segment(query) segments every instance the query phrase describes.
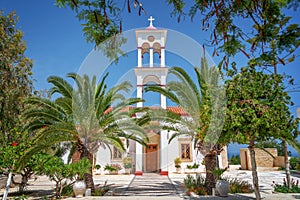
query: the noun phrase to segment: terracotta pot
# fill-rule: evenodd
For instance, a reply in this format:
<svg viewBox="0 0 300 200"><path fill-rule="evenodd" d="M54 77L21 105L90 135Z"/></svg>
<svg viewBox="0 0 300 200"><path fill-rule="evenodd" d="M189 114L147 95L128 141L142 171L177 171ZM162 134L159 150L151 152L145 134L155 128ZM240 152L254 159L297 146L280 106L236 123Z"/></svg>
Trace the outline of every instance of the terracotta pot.
<svg viewBox="0 0 300 200"><path fill-rule="evenodd" d="M73 191L75 195L75 197L83 197L83 196L85 193L86 189L86 185L84 181L76 181L73 186Z"/></svg>
<svg viewBox="0 0 300 200"><path fill-rule="evenodd" d="M229 182L225 180L217 180L216 185L216 194L219 196L224 197L228 196L229 188Z"/></svg>

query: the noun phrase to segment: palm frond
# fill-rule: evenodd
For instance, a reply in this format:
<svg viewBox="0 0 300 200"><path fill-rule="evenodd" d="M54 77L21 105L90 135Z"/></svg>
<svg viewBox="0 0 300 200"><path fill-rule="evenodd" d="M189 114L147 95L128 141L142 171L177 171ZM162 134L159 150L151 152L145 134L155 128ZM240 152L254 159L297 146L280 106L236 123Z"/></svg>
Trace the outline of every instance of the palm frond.
<svg viewBox="0 0 300 200"><path fill-rule="evenodd" d="M47 78L47 80L48 82L53 84L54 86L49 90L50 94L52 94L56 93L60 94L65 97L70 98L72 98L73 90L72 86L66 81L62 78L57 76L51 76Z"/></svg>

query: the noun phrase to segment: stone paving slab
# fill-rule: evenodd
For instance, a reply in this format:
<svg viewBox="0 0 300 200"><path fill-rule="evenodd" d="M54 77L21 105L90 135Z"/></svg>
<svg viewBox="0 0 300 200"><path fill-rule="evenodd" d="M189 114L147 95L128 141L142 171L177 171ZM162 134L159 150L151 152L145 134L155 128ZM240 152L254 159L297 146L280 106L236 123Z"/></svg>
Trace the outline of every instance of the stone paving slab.
<svg viewBox="0 0 300 200"><path fill-rule="evenodd" d="M103 197L88 197L80 198L80 200L100 199L103 200L181 200L184 198L174 196L170 197L162 196L105 196ZM74 200L79 198L66 198L69 200Z"/></svg>
<svg viewBox="0 0 300 200"><path fill-rule="evenodd" d="M97 199L106 200L181 200L185 199L196 200L203 200L201 199L210 200L255 200L255 199L254 195L247 195L249 196L242 194L237 194L233 195L230 195L227 197L207 196L195 197L186 197L174 196L170 197L162 196L114 196L94 197L85 197L79 199L81 200ZM262 195L262 200L293 200L300 199L300 194L270 194L266 196ZM74 200L79 198L66 198L69 200Z"/></svg>
<svg viewBox="0 0 300 200"><path fill-rule="evenodd" d="M171 181L168 176L160 176L159 174L149 173L145 173L141 176L136 176L129 185L126 191L122 194L120 195L131 196L179 196L179 194Z"/></svg>

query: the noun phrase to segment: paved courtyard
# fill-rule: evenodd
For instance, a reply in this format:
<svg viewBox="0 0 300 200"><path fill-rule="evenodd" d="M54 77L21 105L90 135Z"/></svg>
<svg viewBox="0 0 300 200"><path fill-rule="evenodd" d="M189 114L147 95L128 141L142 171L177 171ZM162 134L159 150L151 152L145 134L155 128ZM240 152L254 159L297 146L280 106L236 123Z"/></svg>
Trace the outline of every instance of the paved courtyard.
<svg viewBox="0 0 300 200"><path fill-rule="evenodd" d="M80 199L113 199L129 199L164 199L168 200L185 199L206 199L219 200L223 199L242 200L255 199L253 194L238 194L230 195L225 198L208 196L194 197L186 196L183 187L183 180L186 176L186 174L182 174L170 173L169 176L161 176L157 174L151 174L144 173L143 176L125 175L94 175L94 181L96 185L103 185L105 182L111 188L105 197L85 197ZM270 169L266 170L261 167L258 172L261 194L264 200L295 199L300 199L300 194L274 194L272 185L274 181L281 184L285 176L284 171L279 171ZM35 191L35 197L30 199L41 199L43 195L49 193L54 187L54 183L49 181L47 177L42 176L37 178L37 180L30 180L30 184L27 189ZM231 166L229 171L225 172L224 176L246 180L252 183L252 176L251 171L240 170L235 166ZM300 174L291 174L294 180L300 180ZM9 192L16 191L16 188L11 188ZM4 190L2 188L0 195L2 195ZM74 198L66 198L69 199L76 199Z"/></svg>

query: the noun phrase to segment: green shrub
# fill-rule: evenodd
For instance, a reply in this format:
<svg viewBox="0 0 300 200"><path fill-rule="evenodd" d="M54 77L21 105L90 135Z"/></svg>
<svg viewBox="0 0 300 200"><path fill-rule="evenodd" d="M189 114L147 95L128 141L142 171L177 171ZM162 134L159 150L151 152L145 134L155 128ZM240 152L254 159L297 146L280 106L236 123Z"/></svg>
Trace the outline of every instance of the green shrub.
<svg viewBox="0 0 300 200"><path fill-rule="evenodd" d="M199 166L199 164L195 163L192 165L187 165L187 168L190 169L197 169Z"/></svg>
<svg viewBox="0 0 300 200"><path fill-rule="evenodd" d="M274 189L275 192L286 193L300 193L299 181L297 180L296 182L293 178L291 181L291 188L289 189L288 187L285 179L283 179L283 185L278 184L273 181L273 185Z"/></svg>
<svg viewBox="0 0 300 200"><path fill-rule="evenodd" d="M240 156L238 155L233 155L230 160L229 162L231 163L229 164L236 165L240 164Z"/></svg>
<svg viewBox="0 0 300 200"><path fill-rule="evenodd" d="M15 197L12 199L17 200L27 200L29 198L27 196L23 195L21 196Z"/></svg>
<svg viewBox="0 0 300 200"><path fill-rule="evenodd" d="M229 193L252 193L253 191L252 185L247 181L238 179L239 178L225 178L229 183Z"/></svg>
<svg viewBox="0 0 300 200"><path fill-rule="evenodd" d="M212 174L214 174L215 178L215 180L222 180L223 179L224 181L223 175L222 177L223 173L227 170L227 166L225 169L215 168L216 169L212 170Z"/></svg>
<svg viewBox="0 0 300 200"><path fill-rule="evenodd" d="M196 194L201 195L206 195L210 194L210 192L206 185L206 179L200 175L196 173L196 177L189 175L184 179L184 186L186 189L186 190L188 193L193 192ZM253 192L253 188L251 184L247 181L242 180L235 178L224 177L224 180L227 180L229 183L229 193L251 193Z"/></svg>
<svg viewBox="0 0 300 200"><path fill-rule="evenodd" d="M123 165L125 169L129 169L132 168L132 158L130 157L125 157L123 160Z"/></svg>
<svg viewBox="0 0 300 200"><path fill-rule="evenodd" d="M95 169L100 169L101 167L101 165L100 164L96 164L95 167Z"/></svg>
<svg viewBox="0 0 300 200"><path fill-rule="evenodd" d="M207 195L209 194L209 190L206 185L205 180L205 178L198 174L196 174L196 177L190 176L192 175L187 175L187 176L184 180L184 186L186 189L188 193L193 192L198 195Z"/></svg>
<svg viewBox="0 0 300 200"><path fill-rule="evenodd" d="M299 170L300 172L300 157L291 157L289 161L290 163L290 169L295 170Z"/></svg>
<svg viewBox="0 0 300 200"><path fill-rule="evenodd" d="M178 157L174 159L174 163L176 168L180 168L181 166L182 161L180 157Z"/></svg>
<svg viewBox="0 0 300 200"><path fill-rule="evenodd" d="M114 171L118 171L122 169L120 165L118 164L107 164L104 169L105 170L107 170L111 172Z"/></svg>
<svg viewBox="0 0 300 200"><path fill-rule="evenodd" d="M104 196L106 192L107 193L109 191L109 187L108 186L104 186L100 188L95 188L95 189L92 194L92 196Z"/></svg>
<svg viewBox="0 0 300 200"><path fill-rule="evenodd" d="M71 197L73 196L73 185L72 184L68 185L65 183L64 185L63 183L63 188L61 194L62 196L66 196Z"/></svg>

